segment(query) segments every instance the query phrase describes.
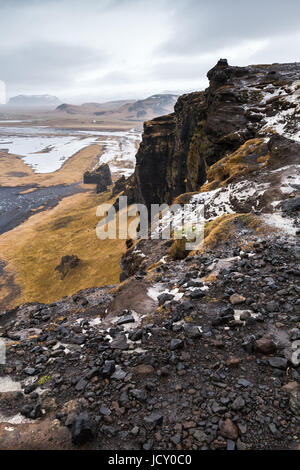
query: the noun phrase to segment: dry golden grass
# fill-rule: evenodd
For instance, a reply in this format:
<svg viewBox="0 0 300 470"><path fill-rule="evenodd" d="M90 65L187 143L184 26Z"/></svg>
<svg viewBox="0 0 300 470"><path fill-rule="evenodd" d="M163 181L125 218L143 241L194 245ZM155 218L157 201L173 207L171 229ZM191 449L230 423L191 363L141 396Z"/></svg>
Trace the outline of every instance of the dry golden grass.
<svg viewBox="0 0 300 470"><path fill-rule="evenodd" d="M204 231L204 236L203 249L211 249L229 240L236 239L238 235L237 234L237 228L247 227L254 230L260 226L260 222L259 218L253 214L249 213L247 214L225 214L215 219L207 224ZM243 242L241 239L241 243Z"/></svg>
<svg viewBox="0 0 300 470"><path fill-rule="evenodd" d="M10 307L26 302L37 301L48 303L56 300L66 295L70 295L82 289L95 286L109 285L119 282L120 268L120 258L125 249L125 240L98 240L95 229L99 221L96 215L96 207L109 198L108 192L100 196L89 193L81 193L63 199L56 208L35 215L16 228L0 236L0 256L7 264L5 271L14 274L14 281L21 289L20 295L12 301ZM62 256L76 254L81 260L78 266L62 280L55 268L60 262ZM0 291L0 302L3 297Z"/></svg>
<svg viewBox="0 0 300 470"><path fill-rule="evenodd" d="M207 175L208 183L207 183L201 187L201 192L209 191L226 185L232 181L237 176L242 176L250 173L267 164L270 157L267 153L257 159L256 163L250 163L246 161L246 157L261 152L265 149L265 143L263 138L255 138L247 141L233 153L223 158L207 169Z"/></svg>
<svg viewBox="0 0 300 470"><path fill-rule="evenodd" d="M212 273L211 274L204 278L203 281L204 282L215 282L217 279L217 275Z"/></svg>
<svg viewBox="0 0 300 470"><path fill-rule="evenodd" d="M158 262L152 264L148 267L146 271L147 271L147 274L154 273L152 272L156 273L156 268L157 268L163 265L162 261L158 261Z"/></svg>
<svg viewBox="0 0 300 470"><path fill-rule="evenodd" d="M180 238L182 239L176 239L172 244L167 253L168 253L169 257L174 260L180 260L185 258L188 254L189 253L186 249L186 243L187 241L185 237Z"/></svg>
<svg viewBox="0 0 300 470"><path fill-rule="evenodd" d="M101 150L101 146L97 145L91 145L81 150L72 157L67 160L60 169L52 173L42 174L35 173L19 156L13 155L8 155L0 151L0 185L7 186L29 185L48 186L63 184L70 184L82 181L84 171L92 168L97 164L99 159L98 156Z"/></svg>
<svg viewBox="0 0 300 470"><path fill-rule="evenodd" d="M191 198L195 195L199 193L197 192L191 192L189 193L185 193L181 194L178 196L173 200L173 204L187 204L189 203Z"/></svg>

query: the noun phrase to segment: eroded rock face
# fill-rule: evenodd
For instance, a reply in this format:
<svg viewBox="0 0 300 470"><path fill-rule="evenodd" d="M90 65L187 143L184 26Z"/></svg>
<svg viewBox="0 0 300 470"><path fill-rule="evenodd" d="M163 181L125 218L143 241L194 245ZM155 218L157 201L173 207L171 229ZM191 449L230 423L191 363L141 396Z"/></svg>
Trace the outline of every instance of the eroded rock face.
<svg viewBox="0 0 300 470"><path fill-rule="evenodd" d="M205 108L204 93L199 92L180 97L175 107L175 113L149 121L144 124L144 130L143 139L136 157L136 166L134 182L135 200L147 204L165 202L169 203L179 194L197 187L205 182L204 159L198 158L196 164L190 162L189 168L194 164L195 170L187 185L186 181L188 152L194 135L198 120L204 117Z"/></svg>
<svg viewBox="0 0 300 470"><path fill-rule="evenodd" d="M279 216L272 208L289 201L282 218L284 229L292 219L287 215L292 212L296 224L299 145L288 133L296 124L295 117L281 126L284 135L274 135L260 121L253 137L208 169L206 186L191 197L191 204L207 203L206 219L212 218L216 230L200 252L191 252L183 260L168 256L171 240L126 240L127 251L122 259L123 277L132 277L118 286L94 287L47 305L39 303L26 304L0 315L0 334L6 345L6 363L0 370L3 387L0 396L0 439L2 448L72 448L83 445L86 449L155 450L175 449L179 450L254 449L293 449L299 446L299 391L300 377L298 360L290 353L298 351L299 329L299 256L294 231L257 230L259 221ZM255 67L257 75L249 73L252 82L243 79L243 69L229 68L224 60L210 76L217 93L232 76L252 94L259 80L268 79L267 66ZM159 136L160 123L150 138L163 148L172 149L172 133L179 130L176 112L169 118L161 118L165 123L165 139ZM171 186L167 180L163 189L154 177L150 182L159 198L170 192ZM231 137L227 143L217 142L205 150L206 159L214 158L213 150L235 140ZM134 179L122 180L118 190L135 192ZM169 151L166 171L180 162ZM185 169L189 182L196 175L186 158ZM218 103L211 97L216 108L230 106L230 99ZM182 147L190 138L192 132L190 126L182 142ZM286 80L293 80L289 75L294 66L286 65ZM236 118L229 113L228 118L242 125L241 115ZM186 108L186 118L190 124L195 118ZM257 116L247 122L248 127L259 122ZM157 165L159 170L159 153L152 153ZM167 127L173 121L174 129L168 133ZM170 181L178 181L171 171Z"/></svg>
<svg viewBox="0 0 300 470"><path fill-rule="evenodd" d="M57 271L61 273L61 279L63 280L69 272L77 267L80 261L80 259L75 255L66 255L61 258L61 262L60 263L55 269Z"/></svg>
<svg viewBox="0 0 300 470"><path fill-rule="evenodd" d="M84 184L94 184L98 185L96 190L98 194L103 192L107 190L107 187L111 185L112 181L110 169L108 164L103 164L99 166L99 167L92 171L88 171L84 173Z"/></svg>
<svg viewBox="0 0 300 470"><path fill-rule="evenodd" d="M235 151L249 139L274 135L274 131L288 138L298 137L297 121L293 116L300 111L297 103L300 68L300 63L263 65L240 67L229 66L226 60L222 59L208 74L210 85L204 92L197 92L181 96L176 103L174 113L145 122L143 138L136 156L136 170L126 191L130 202L142 202L149 206L152 203L171 203L178 194L197 191L206 180L206 168L221 159L227 154Z"/></svg>

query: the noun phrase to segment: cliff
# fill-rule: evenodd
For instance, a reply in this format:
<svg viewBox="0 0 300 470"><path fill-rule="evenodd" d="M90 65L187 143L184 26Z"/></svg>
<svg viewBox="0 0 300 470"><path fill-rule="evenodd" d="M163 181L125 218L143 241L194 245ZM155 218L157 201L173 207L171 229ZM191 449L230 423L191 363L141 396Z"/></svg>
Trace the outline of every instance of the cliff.
<svg viewBox="0 0 300 470"><path fill-rule="evenodd" d="M300 448L299 420L300 412L300 327L299 280L300 270L299 217L300 201L299 64L268 65L230 68L224 60L209 72L210 86L206 91L181 96L173 113L146 123L143 141L138 152L135 174L128 179L120 178L113 189L113 198L125 192L131 201L166 202L181 194L195 210L204 203L204 243L198 251L188 253L177 240L126 240L127 251L122 260L122 281L119 285L89 288L46 305L38 302L23 305L0 315L0 338L6 346L6 363L0 367L0 440L2 449L53 449L188 450L290 450ZM65 282L69 275L66 269L77 263L84 269L88 263L88 252L83 251L79 261L74 257L65 258L59 267ZM99 271L115 261L104 249L99 260ZM91 242L95 219L87 219L86 246ZM162 226L171 220L163 216ZM72 236L78 236L72 225Z"/></svg>
<svg viewBox="0 0 300 470"><path fill-rule="evenodd" d="M108 164L101 164L101 165L94 169L95 170L85 172L84 174L83 181L84 184L96 184L96 191L98 194L103 192L107 190L107 187L111 185L112 181L110 169Z"/></svg>
<svg viewBox="0 0 300 470"><path fill-rule="evenodd" d="M148 205L152 203L170 203L178 194L197 191L207 179L207 168L228 154L234 152L248 140L258 137L267 136L278 132L287 137L300 134L295 120L290 118L296 111L296 94L292 84L298 80L300 75L300 63L286 64L256 65L245 67L229 66L225 59L221 59L207 74L210 84L204 92L197 92L181 96L176 103L174 113L144 123L143 139L136 157L136 168L132 184L127 193L130 201L142 202Z"/></svg>

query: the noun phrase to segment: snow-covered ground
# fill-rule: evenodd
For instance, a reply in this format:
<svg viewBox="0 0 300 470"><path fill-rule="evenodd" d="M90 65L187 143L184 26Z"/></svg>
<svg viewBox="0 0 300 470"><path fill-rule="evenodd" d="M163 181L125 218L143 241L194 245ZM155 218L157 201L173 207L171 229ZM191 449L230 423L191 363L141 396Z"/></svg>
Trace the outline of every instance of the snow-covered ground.
<svg viewBox="0 0 300 470"><path fill-rule="evenodd" d="M108 163L112 174L117 173L126 177L129 177L133 173L135 166L135 157L137 150L137 146L141 140L141 133L133 129L121 135L113 136L105 140L99 142L103 144L105 149L100 158L100 163Z"/></svg>
<svg viewBox="0 0 300 470"><path fill-rule="evenodd" d="M185 206L185 212L178 210L174 216L171 212L167 212L157 224L153 228L153 234L160 233L166 230L171 223L175 231L177 230L181 231L183 221L185 226L189 227L196 224L199 231L203 228L203 224L208 221L225 214L232 214L236 212L237 205L249 204L249 201L253 201L252 208L259 203L259 199L271 185L268 183L259 184L252 181L245 180L243 181L210 191L197 194L192 197L188 205Z"/></svg>
<svg viewBox="0 0 300 470"><path fill-rule="evenodd" d="M231 183L224 187L209 191L196 194L191 198L189 204L185 205L185 212L183 209L176 211L174 215L171 211L166 211L158 222L152 226L152 236L167 233L170 228L177 232L188 236L198 234L204 229L204 224L209 221L226 214L230 214L253 211L260 211L260 206L262 198L267 191L276 191L278 198L270 204L271 208L268 212L262 215L264 222L281 230L290 236L294 237L297 228L293 219L282 213L280 206L286 195L291 196L296 193L300 185L300 166L295 164L271 171L269 174L281 172L279 183L275 187L268 179L268 173L265 174L265 182L261 183L245 179L236 183ZM189 232L190 227L195 227L193 232ZM187 228L183 233L183 227Z"/></svg>
<svg viewBox="0 0 300 470"><path fill-rule="evenodd" d="M99 144L99 153L100 151L100 145L104 147L104 151L101 156L100 163L109 163L112 174L116 173L128 176L134 171L137 146L141 139L141 133L136 130L114 132L106 131L80 131L61 129L55 129L44 126L37 126L35 127L0 127L0 150L4 150L12 154L20 155L27 165L33 168L36 173L50 173L59 170L65 161L82 149L92 144Z"/></svg>
<svg viewBox="0 0 300 470"><path fill-rule="evenodd" d="M259 91L263 93L263 98L260 103L261 105L265 105L270 98L274 98L279 95L286 104L288 109L284 109L271 116L263 116L266 123L262 128L260 132L261 134L265 134L270 129L278 134L295 141L300 142L300 121L299 117L300 113L300 80L296 80L287 90L285 87L274 88L274 93Z"/></svg>

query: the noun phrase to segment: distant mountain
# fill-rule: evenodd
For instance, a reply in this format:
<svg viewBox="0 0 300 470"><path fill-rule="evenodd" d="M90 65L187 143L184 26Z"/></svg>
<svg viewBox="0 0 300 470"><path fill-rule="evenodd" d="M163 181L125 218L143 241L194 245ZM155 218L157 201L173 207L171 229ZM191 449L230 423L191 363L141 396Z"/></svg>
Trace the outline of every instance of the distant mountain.
<svg viewBox="0 0 300 470"><path fill-rule="evenodd" d="M84 103L81 105L74 105L66 103L60 105L55 109L61 112L64 112L68 114L89 114L93 115L99 112L99 115L104 114L118 109L125 104L128 105L134 102L134 100L120 100L116 101L112 101L104 103Z"/></svg>
<svg viewBox="0 0 300 470"><path fill-rule="evenodd" d="M116 119L130 121L145 121L161 115L173 112L178 96L171 94L156 94L145 99L137 100L127 100L114 101L100 104L98 103L85 103L81 105L62 104L56 108L57 110L69 114L89 114L103 117L101 118Z"/></svg>
<svg viewBox="0 0 300 470"><path fill-rule="evenodd" d="M174 111L174 106L178 98L178 95L168 94L156 94L142 100L139 100L129 105L125 105L119 110L123 113L127 113L127 120L139 120L143 121L146 120L169 113Z"/></svg>
<svg viewBox="0 0 300 470"><path fill-rule="evenodd" d="M46 94L42 95L18 95L10 98L7 104L12 106L19 107L57 107L61 102L57 97L51 95Z"/></svg>

